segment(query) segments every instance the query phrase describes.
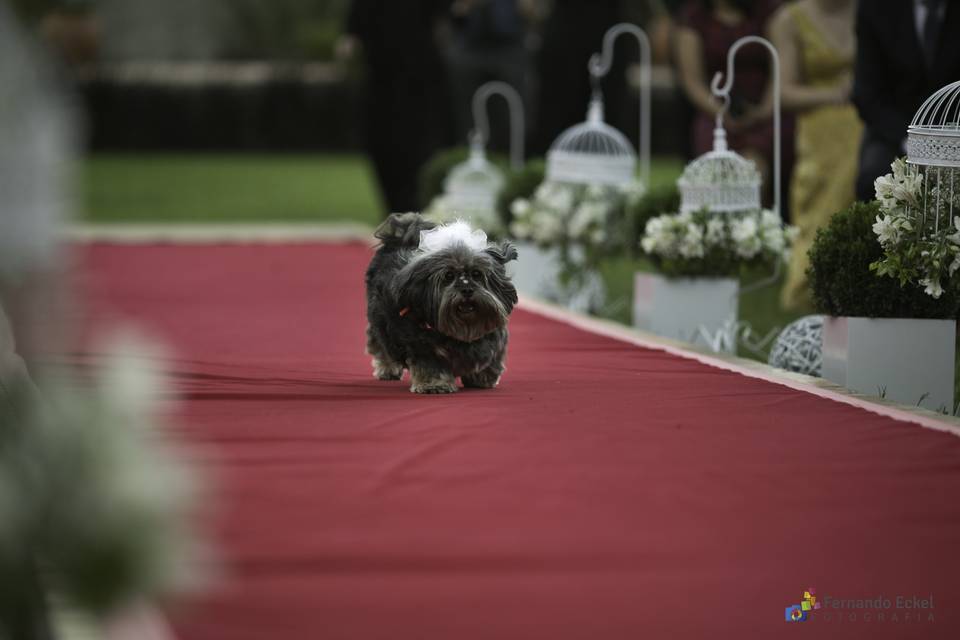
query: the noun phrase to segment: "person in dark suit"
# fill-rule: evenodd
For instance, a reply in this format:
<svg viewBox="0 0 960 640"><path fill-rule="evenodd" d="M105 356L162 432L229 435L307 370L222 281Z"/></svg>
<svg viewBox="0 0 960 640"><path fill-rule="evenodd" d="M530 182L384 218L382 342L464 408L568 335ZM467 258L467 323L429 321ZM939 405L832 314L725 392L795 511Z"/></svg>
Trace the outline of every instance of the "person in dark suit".
<svg viewBox="0 0 960 640"><path fill-rule="evenodd" d="M452 142L453 129L447 76L436 37L437 25L448 14L450 0L353 0L349 7L344 37L338 43L338 58L349 59L362 52L366 68L365 125L366 144L386 206L385 213L415 211L422 205L417 199L417 179L420 168L436 151Z"/></svg>
<svg viewBox="0 0 960 640"><path fill-rule="evenodd" d="M853 91L853 100L865 125L856 188L858 200L874 199L874 179L889 172L893 159L905 154L906 130L915 113L926 98L938 89L960 78L960 0L860 0L856 21L857 50Z"/></svg>

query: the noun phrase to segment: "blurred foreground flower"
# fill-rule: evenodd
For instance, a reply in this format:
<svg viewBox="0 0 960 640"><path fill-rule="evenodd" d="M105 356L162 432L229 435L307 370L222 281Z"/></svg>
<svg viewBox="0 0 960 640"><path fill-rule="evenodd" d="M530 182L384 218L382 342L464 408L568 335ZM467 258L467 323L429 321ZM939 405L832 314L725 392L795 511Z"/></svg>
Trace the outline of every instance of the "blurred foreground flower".
<svg viewBox="0 0 960 640"><path fill-rule="evenodd" d="M22 593L29 584L41 593L55 593L96 616L105 617L140 600L172 595L197 584L200 548L191 517L197 495L198 479L184 457L163 435L158 414L159 403L167 388L161 375L143 363L157 360L134 354L157 353L155 348L131 337L110 342L89 387L59 383L34 388L28 380L0 383L0 600ZM0 631L30 626L17 616L39 619L44 611L27 611L9 602L0 602ZM35 607L43 609L42 597Z"/></svg>

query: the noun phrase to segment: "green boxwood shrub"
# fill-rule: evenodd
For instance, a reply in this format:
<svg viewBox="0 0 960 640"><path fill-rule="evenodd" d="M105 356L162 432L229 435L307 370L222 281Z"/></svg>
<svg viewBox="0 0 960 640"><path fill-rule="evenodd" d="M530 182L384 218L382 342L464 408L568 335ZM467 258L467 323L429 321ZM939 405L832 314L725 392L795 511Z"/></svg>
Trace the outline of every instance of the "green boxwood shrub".
<svg viewBox="0 0 960 640"><path fill-rule="evenodd" d="M878 276L869 268L870 264L882 258L883 252L871 228L880 212L877 202L858 202L833 216L828 224L817 232L814 243L809 252L810 264L807 272L817 312L833 316L892 318L956 318L960 299L955 291L945 291L938 300L924 293L922 288L911 284L901 287L898 281L892 278Z"/></svg>

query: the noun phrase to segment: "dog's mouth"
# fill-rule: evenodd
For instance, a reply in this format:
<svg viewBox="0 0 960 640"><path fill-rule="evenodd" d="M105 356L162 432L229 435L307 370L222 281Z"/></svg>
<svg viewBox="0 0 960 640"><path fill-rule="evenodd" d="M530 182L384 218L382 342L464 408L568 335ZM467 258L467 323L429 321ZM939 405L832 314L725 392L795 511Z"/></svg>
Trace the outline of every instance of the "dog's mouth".
<svg viewBox="0 0 960 640"><path fill-rule="evenodd" d="M475 303L468 301L463 301L456 304L456 311L459 315L463 316L467 316L474 315L477 311L477 306Z"/></svg>

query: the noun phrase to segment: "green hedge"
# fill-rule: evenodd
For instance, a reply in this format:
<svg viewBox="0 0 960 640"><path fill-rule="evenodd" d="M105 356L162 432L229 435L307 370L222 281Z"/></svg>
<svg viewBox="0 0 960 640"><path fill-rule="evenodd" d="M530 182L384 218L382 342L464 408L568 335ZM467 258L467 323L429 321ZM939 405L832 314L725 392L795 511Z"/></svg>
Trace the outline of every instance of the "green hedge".
<svg viewBox="0 0 960 640"><path fill-rule="evenodd" d="M870 264L882 258L883 252L871 228L880 212L877 202L865 203L859 202L833 216L827 226L818 230L814 243L809 252L810 266L807 271L815 305L818 312L834 316L893 318L956 318L959 300L955 291L945 291L939 300L925 294L922 288L911 284L902 287L892 278L878 276L869 269Z"/></svg>

